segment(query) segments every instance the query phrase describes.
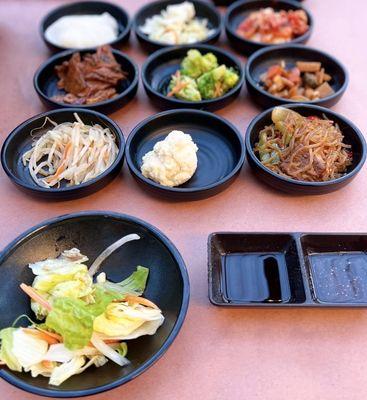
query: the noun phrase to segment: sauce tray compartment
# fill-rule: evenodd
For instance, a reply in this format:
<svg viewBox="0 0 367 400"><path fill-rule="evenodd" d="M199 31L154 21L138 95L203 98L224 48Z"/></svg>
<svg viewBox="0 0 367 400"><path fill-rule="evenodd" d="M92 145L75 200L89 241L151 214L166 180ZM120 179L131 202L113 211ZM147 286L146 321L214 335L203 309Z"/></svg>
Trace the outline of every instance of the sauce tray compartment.
<svg viewBox="0 0 367 400"><path fill-rule="evenodd" d="M298 252L297 243L294 236L289 234L255 233L224 233L214 233L209 236L208 248L209 254L209 297L211 302L216 305L239 306L259 306L263 307L276 306L288 306L305 303L306 299L304 282L308 279L302 275L301 262Z"/></svg>
<svg viewBox="0 0 367 400"><path fill-rule="evenodd" d="M367 234L299 233L251 233L217 232L210 235L208 241L208 270L209 298L212 304L220 306L237 307L367 307Z"/></svg>

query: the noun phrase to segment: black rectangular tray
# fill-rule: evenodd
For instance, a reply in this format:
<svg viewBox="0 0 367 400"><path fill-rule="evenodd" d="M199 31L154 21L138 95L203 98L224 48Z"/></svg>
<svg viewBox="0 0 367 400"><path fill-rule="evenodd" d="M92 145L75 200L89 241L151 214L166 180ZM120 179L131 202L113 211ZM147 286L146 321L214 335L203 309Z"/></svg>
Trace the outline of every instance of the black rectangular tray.
<svg viewBox="0 0 367 400"><path fill-rule="evenodd" d="M352 307L367 307L367 234L363 233L350 234L340 233L257 233L215 232L208 237L208 269L209 299L213 305L229 307L335 307L339 308Z"/></svg>

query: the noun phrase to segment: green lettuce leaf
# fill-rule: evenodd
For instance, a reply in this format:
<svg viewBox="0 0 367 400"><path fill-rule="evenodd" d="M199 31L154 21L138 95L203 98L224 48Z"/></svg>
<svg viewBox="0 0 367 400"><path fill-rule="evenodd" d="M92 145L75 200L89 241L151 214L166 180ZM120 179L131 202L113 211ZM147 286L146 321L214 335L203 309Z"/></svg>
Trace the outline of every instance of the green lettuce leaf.
<svg viewBox="0 0 367 400"><path fill-rule="evenodd" d="M115 283L107 281L102 283L95 284L96 287L100 287L109 292L118 292L120 299L122 295L128 294L132 294L137 296L141 296L145 290L148 277L149 273L149 269L142 266L138 266L135 272L134 272L128 277L124 280L118 283Z"/></svg>
<svg viewBox="0 0 367 400"><path fill-rule="evenodd" d="M83 300L67 298L56 298L53 303L53 307L46 319L46 326L58 333L63 337L65 347L71 350L81 349L89 343L93 332L93 325L94 315L88 310L88 306Z"/></svg>
<svg viewBox="0 0 367 400"><path fill-rule="evenodd" d="M6 363L7 366L12 370L20 372L22 371L22 367L15 356L12 351L13 343L13 333L18 328L5 328L0 331L1 348L0 349L0 360Z"/></svg>

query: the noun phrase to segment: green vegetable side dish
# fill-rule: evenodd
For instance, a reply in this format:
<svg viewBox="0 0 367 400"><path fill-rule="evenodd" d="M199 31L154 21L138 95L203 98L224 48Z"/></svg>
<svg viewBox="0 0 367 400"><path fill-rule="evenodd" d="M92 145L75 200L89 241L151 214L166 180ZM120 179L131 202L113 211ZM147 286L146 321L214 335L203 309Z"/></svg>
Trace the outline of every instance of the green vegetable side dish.
<svg viewBox="0 0 367 400"><path fill-rule="evenodd" d="M104 272L98 274L94 282L93 277L101 264L111 253L128 241L141 239L133 233L122 238L107 248L89 268L84 264L89 260L76 249L66 250L57 258L37 262L29 265L35 277L31 287L23 283L19 286L31 299L31 306L38 322L33 322L27 327L10 327L0 330L0 363L17 372L31 372L33 378L40 375L50 378L49 384L57 386L73 375L81 373L91 365L98 367L111 360L123 367L129 363L126 357L128 349L125 341L137 338L144 335L153 335L164 321L161 310L152 302L142 297L148 279L149 269L141 266L137 267L135 272L119 283L108 281Z"/></svg>
<svg viewBox="0 0 367 400"><path fill-rule="evenodd" d="M175 97L178 99L193 102L218 98L222 96L235 86L239 80L239 75L233 68L229 68L223 64L219 65L216 56L210 53L203 55L197 50L191 48L181 63L181 67L171 78L169 88L168 97Z"/></svg>

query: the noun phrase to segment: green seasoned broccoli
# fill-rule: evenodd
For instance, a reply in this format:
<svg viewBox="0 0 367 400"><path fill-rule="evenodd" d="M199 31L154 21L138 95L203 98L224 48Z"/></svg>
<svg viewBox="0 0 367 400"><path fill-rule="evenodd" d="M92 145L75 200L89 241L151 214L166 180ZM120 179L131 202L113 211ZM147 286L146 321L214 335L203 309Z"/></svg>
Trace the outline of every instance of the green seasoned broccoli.
<svg viewBox="0 0 367 400"><path fill-rule="evenodd" d="M181 73L195 79L203 74L212 70L219 66L215 54L209 53L202 55L198 50L192 49L187 52L187 56L183 60L181 64Z"/></svg>
<svg viewBox="0 0 367 400"><path fill-rule="evenodd" d="M224 65L221 65L213 70L206 73L201 76L197 79L197 85L201 95L203 99L213 99L221 96L233 87L235 86L239 79L238 74L232 69L228 68Z"/></svg>
<svg viewBox="0 0 367 400"><path fill-rule="evenodd" d="M188 76L181 75L180 71L177 71L175 75L172 76L169 86L169 90L168 97L172 97L173 96L181 100L192 101L199 101L202 99L199 91L197 85L196 81Z"/></svg>

